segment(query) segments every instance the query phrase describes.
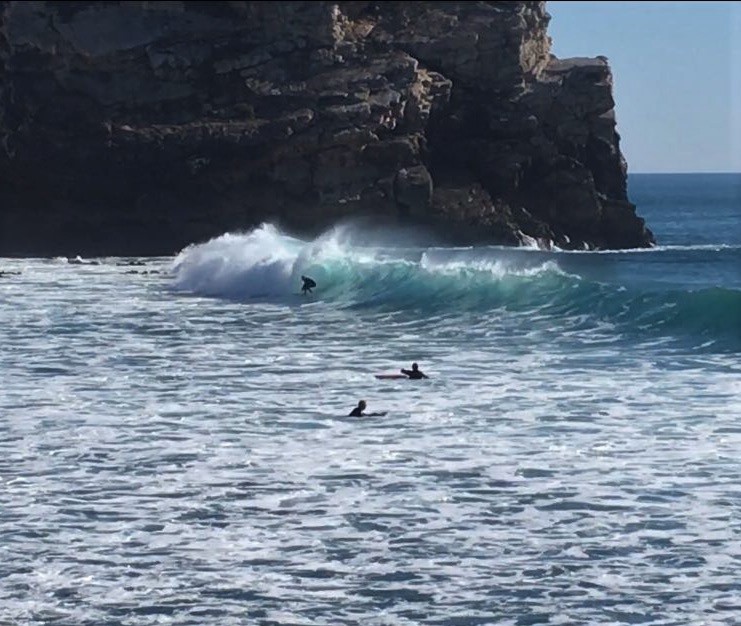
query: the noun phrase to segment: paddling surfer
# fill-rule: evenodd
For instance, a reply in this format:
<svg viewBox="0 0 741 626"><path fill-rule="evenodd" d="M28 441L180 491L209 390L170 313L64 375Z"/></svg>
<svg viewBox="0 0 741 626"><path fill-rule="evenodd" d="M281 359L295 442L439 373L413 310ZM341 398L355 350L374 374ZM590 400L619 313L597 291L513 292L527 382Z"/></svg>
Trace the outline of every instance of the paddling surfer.
<svg viewBox="0 0 741 626"><path fill-rule="evenodd" d="M414 362L411 370L403 369L400 370L402 374L406 375L409 379L425 379L429 378L418 368L418 363Z"/></svg>
<svg viewBox="0 0 741 626"><path fill-rule="evenodd" d="M350 417L373 416L382 416L386 415L386 412L366 413L362 412L366 409L366 402L362 399L358 404L349 414Z"/></svg>

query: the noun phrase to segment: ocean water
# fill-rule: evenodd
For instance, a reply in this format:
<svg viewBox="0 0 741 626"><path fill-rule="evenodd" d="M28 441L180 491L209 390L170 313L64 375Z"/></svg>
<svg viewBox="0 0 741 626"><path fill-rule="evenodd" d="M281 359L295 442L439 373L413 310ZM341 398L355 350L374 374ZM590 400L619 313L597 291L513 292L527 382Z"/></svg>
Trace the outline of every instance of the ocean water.
<svg viewBox="0 0 741 626"><path fill-rule="evenodd" d="M741 623L741 175L635 175L629 192L660 242L655 249L617 252L550 252L492 247L457 248L423 245L411 233L370 232L343 225L312 241L301 241L270 225L191 246L172 259L0 259L0 428L0 624L109 625L481 625L581 624L729 625ZM413 360L431 377L425 381L376 380L373 374L407 368ZM384 416L346 418L360 398ZM301 273L318 281L314 294L299 295Z"/></svg>

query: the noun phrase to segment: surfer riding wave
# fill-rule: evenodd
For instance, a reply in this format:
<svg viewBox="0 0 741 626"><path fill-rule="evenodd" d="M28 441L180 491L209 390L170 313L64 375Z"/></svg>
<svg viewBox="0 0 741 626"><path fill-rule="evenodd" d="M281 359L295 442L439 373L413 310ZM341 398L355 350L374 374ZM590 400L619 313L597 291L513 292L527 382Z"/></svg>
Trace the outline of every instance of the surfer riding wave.
<svg viewBox="0 0 741 626"><path fill-rule="evenodd" d="M312 293L312 289L317 286L315 281L309 277L301 275L303 283L301 290L304 295L307 293Z"/></svg>

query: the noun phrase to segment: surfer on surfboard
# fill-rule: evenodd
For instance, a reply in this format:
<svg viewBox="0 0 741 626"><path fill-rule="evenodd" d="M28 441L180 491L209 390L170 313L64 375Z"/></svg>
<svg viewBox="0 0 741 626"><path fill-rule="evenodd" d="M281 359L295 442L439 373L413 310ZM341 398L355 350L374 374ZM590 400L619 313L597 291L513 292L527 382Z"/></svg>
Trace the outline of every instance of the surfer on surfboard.
<svg viewBox="0 0 741 626"><path fill-rule="evenodd" d="M386 412L368 413L363 412L366 408L366 402L362 399L358 404L349 414L350 417L373 416L382 416L386 415Z"/></svg>
<svg viewBox="0 0 741 626"><path fill-rule="evenodd" d="M403 369L400 370L402 374L406 375L410 379L425 379L429 378L418 368L418 363L414 362L411 370Z"/></svg>
<svg viewBox="0 0 741 626"><path fill-rule="evenodd" d="M301 275L303 283L301 290L304 295L307 293L312 293L312 288L315 288L317 286L315 281L309 277Z"/></svg>

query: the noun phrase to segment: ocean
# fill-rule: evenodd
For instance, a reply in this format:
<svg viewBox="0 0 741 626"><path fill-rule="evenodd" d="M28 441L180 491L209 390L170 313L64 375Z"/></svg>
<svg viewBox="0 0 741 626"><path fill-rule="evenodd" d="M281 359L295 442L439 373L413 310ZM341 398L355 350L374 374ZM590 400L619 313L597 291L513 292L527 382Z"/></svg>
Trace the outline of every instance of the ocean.
<svg viewBox="0 0 741 626"><path fill-rule="evenodd" d="M17 625L494 625L571 624L730 625L741 623L741 175L631 175L628 191L659 242L654 249L613 252L549 252L526 248L430 246L413 233L363 230L346 223L308 242L270 225L192 245L172 258L0 259L0 522L0 624ZM430 380L377 380L373 374L396 372L416 361ZM377 416L346 417L362 398ZM300 295L302 273L318 282L313 294Z"/></svg>

